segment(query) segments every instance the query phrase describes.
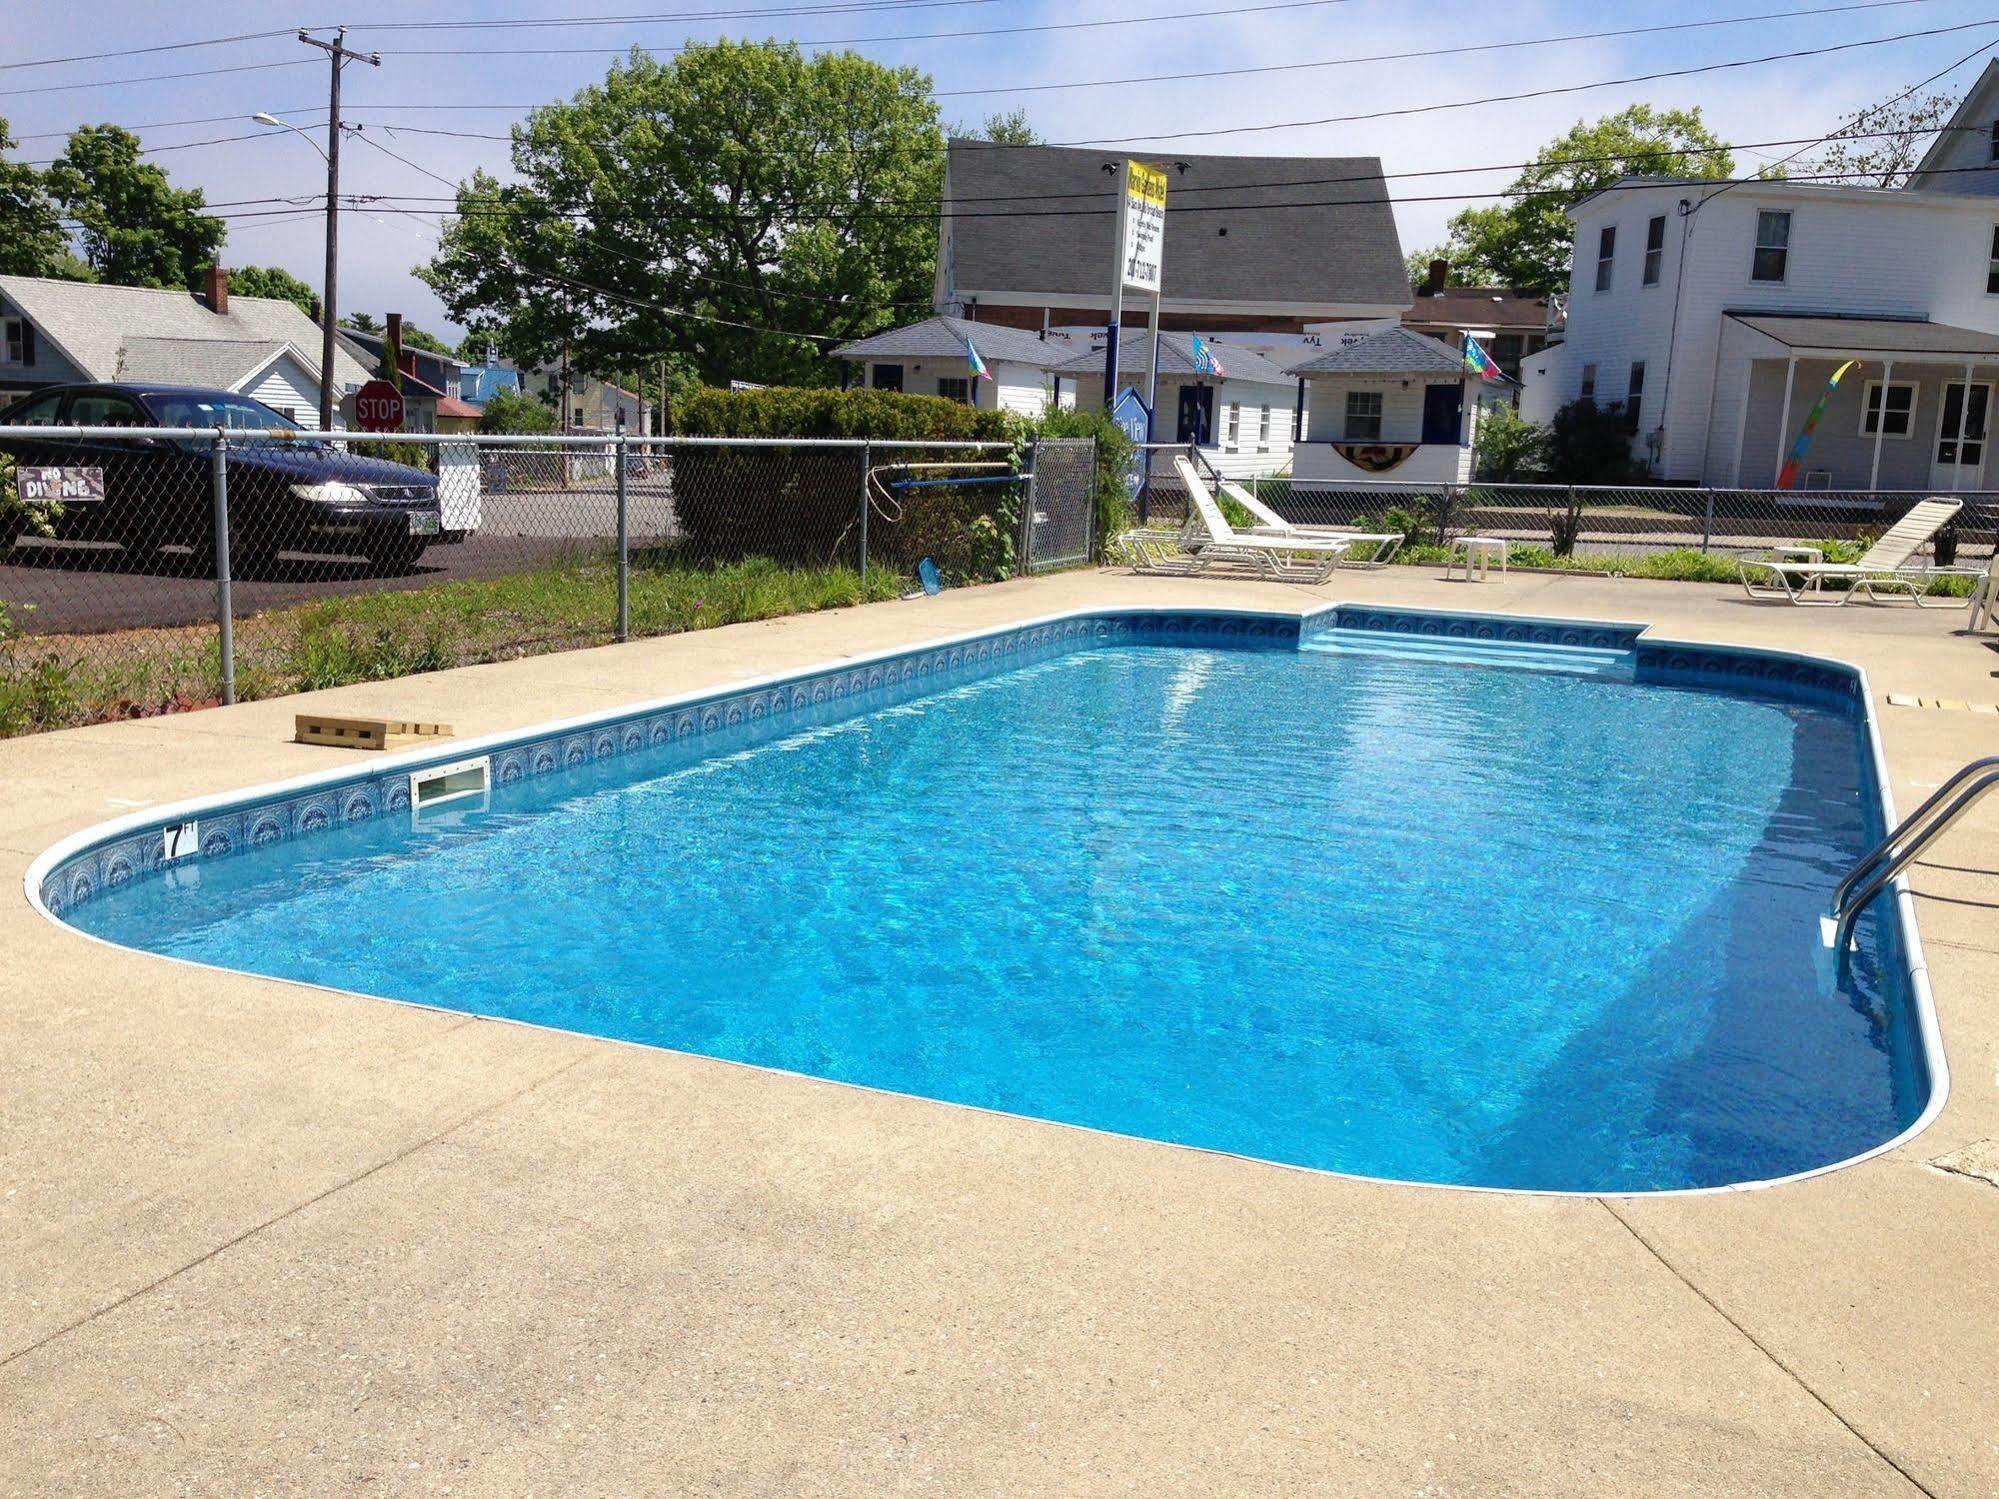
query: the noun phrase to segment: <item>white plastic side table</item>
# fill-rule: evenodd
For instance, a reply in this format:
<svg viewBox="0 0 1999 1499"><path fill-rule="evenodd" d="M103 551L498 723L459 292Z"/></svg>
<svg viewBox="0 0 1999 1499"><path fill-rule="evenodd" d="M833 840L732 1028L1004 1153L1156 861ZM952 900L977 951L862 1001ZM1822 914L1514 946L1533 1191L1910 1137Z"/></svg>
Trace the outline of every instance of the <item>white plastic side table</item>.
<svg viewBox="0 0 1999 1499"><path fill-rule="evenodd" d="M1462 564L1466 581L1472 581L1473 566L1477 566L1479 582L1489 581L1489 564L1496 557L1503 579L1509 571L1509 544L1504 538L1477 536L1462 536L1452 540L1446 571L1447 580L1456 567Z"/></svg>

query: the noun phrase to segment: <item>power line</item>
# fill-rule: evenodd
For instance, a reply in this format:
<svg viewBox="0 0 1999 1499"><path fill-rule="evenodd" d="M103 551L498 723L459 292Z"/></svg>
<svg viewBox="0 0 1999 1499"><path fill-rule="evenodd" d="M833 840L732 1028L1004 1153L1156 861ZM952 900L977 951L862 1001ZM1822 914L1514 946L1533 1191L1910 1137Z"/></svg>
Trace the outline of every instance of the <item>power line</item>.
<svg viewBox="0 0 1999 1499"><path fill-rule="evenodd" d="M303 59L238 65L171 73L0 90L0 98L109 87L116 87L170 80L203 77L313 65L312 59Z"/></svg>
<svg viewBox="0 0 1999 1499"><path fill-rule="evenodd" d="M1308 62L1289 62L1229 68L1210 68L1185 72L932 91L934 97L945 98L1019 94L1236 77L1312 70L1436 57L1516 50L1580 42L1689 31L1933 3L1929 0L1858 0L1854 3L1747 15L1450 46L1435 46L1400 52L1348 56Z"/></svg>
<svg viewBox="0 0 1999 1499"><path fill-rule="evenodd" d="M1145 25L1182 20L1297 10L1352 3L1356 0L1276 0L1270 3L1171 13L1041 24L796 41L795 45L816 48L854 45L1066 32L1089 29ZM430 49L396 49L396 56L469 56L517 54L519 48L480 48L458 47ZM605 47L550 48L535 47L539 55L605 54ZM684 46L658 49L661 56L685 50ZM493 26L510 24L496 21Z"/></svg>
<svg viewBox="0 0 1999 1499"><path fill-rule="evenodd" d="M879 13L997 3L997 0L826 0L822 3L739 8L709 11L633 13L587 17L529 17L349 23L352 31L466 31L566 29L622 25L647 25L684 24L691 21L727 20Z"/></svg>
<svg viewBox="0 0 1999 1499"><path fill-rule="evenodd" d="M1324 117L1248 125L1047 143L1066 146L1107 146L1227 136L1367 121L1521 101L1808 58L1977 29L1999 27L1999 17L1929 28L1881 37L1793 50L1750 58L1733 59L1621 77L1443 102ZM994 149L1008 149L995 143Z"/></svg>
<svg viewBox="0 0 1999 1499"><path fill-rule="evenodd" d="M282 28L198 40L159 44L92 53L0 63L0 71L120 58L291 36L295 28Z"/></svg>

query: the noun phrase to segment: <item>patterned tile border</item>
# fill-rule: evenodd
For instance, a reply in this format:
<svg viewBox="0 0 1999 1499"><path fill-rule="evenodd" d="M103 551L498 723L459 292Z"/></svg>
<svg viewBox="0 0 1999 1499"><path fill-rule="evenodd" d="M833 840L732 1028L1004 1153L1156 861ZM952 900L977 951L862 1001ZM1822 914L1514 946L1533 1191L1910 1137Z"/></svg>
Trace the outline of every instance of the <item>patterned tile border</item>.
<svg viewBox="0 0 1999 1499"><path fill-rule="evenodd" d="M1514 644L1617 650L1634 649L1644 626L1537 618L1433 613L1395 608L1342 605L1306 617L1304 633L1308 635L1327 628L1373 631L1442 639L1459 639Z"/></svg>
<svg viewBox="0 0 1999 1499"><path fill-rule="evenodd" d="M597 723L552 734L529 733L478 748L458 742L424 756L293 794L198 812L200 860L215 859L375 817L408 815L411 772L481 752L489 757L494 788L568 771L624 754L720 732L850 716L1094 645L1137 643L1292 649L1300 636L1297 618L1221 611L1106 611L1024 626L849 665L776 679L746 690L719 692L665 705L621 711ZM58 918L100 893L165 869L163 833L182 819L163 816L84 848L49 870L39 887L43 904Z"/></svg>

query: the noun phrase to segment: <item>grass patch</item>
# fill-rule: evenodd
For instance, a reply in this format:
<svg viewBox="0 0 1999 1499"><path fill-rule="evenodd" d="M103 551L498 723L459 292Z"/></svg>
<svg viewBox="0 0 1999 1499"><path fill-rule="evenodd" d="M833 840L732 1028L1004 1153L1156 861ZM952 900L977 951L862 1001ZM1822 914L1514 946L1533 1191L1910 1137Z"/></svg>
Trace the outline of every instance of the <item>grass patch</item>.
<svg viewBox="0 0 1999 1499"><path fill-rule="evenodd" d="M265 613L236 623L237 696L245 701L611 642L615 631L616 571L612 558L585 556L505 579L452 581L413 591L358 594ZM0 635L0 737L210 705L220 699L220 651L212 629L204 626L84 636ZM871 566L866 585L852 568L788 566L761 557L710 567L687 564L666 553L635 554L629 585L631 632L635 639L899 597L907 581L891 570Z"/></svg>

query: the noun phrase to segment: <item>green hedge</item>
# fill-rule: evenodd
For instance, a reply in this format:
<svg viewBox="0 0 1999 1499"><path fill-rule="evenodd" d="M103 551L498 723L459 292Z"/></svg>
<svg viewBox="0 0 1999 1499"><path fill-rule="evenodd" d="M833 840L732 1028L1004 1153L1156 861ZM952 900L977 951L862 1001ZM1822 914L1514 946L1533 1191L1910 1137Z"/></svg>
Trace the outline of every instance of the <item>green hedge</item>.
<svg viewBox="0 0 1999 1499"><path fill-rule="evenodd" d="M690 446L673 453L673 502L687 554L718 562L759 555L796 563L853 565L858 555L858 523L864 456L862 449L739 449ZM685 437L835 438L914 441L1019 442L1023 430L1012 416L939 398L878 391L789 388L737 391L703 388L675 405L675 431ZM955 578L1004 577L1011 568L1011 535L1018 523L1017 497L1010 486L910 490L901 518L876 510L869 519L871 561L906 570L927 554ZM962 456L979 462L1006 459L1007 452L896 452L885 447L869 455L877 468L900 457L915 463Z"/></svg>

